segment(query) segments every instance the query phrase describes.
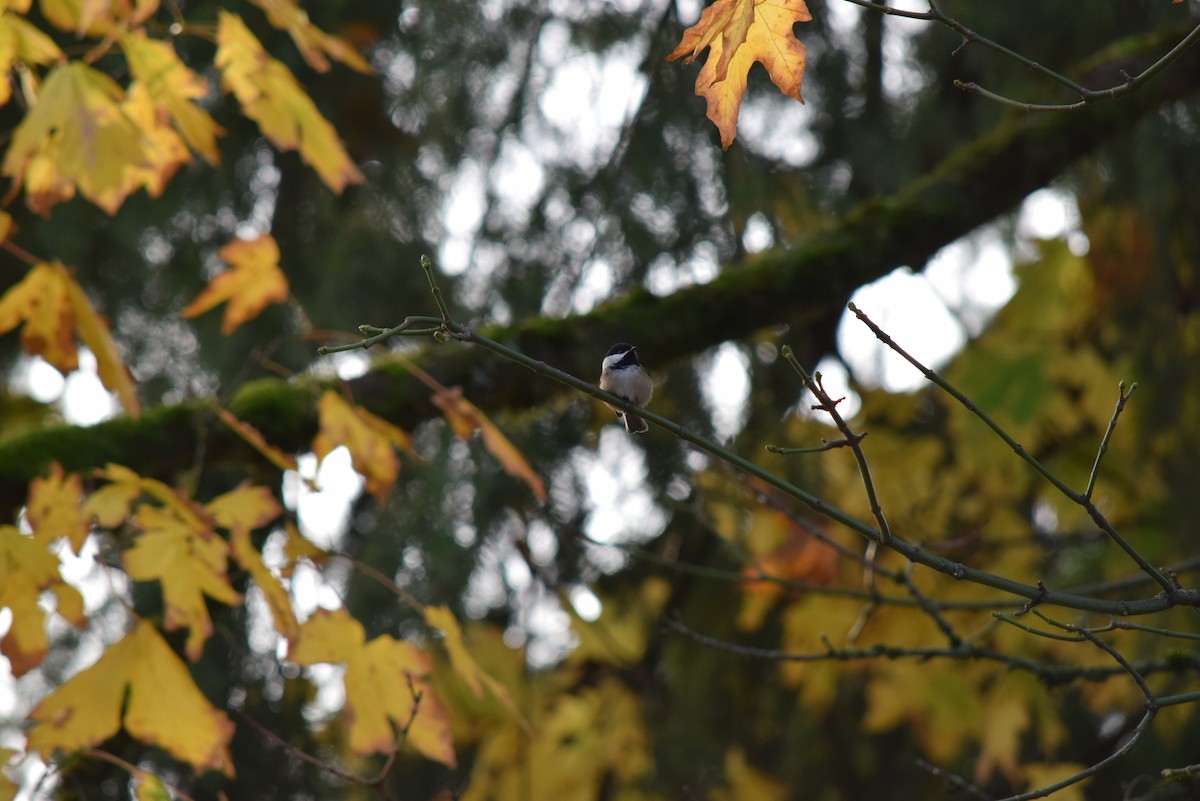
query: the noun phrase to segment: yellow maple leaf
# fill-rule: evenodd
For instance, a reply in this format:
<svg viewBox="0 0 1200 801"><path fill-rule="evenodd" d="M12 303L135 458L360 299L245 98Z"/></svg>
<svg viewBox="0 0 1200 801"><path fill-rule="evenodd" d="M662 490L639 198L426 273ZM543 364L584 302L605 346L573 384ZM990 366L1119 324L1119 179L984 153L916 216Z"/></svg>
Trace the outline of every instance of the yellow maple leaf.
<svg viewBox="0 0 1200 801"><path fill-rule="evenodd" d="M432 671L433 661L414 644L384 634L366 643L363 626L343 609L335 611L319 610L302 625L299 637L289 653L291 660L304 666L325 662L346 664L344 682L346 697L344 712L351 750L360 754L390 752L395 746L398 732L407 726L404 741L425 756L451 767L456 765L448 714L433 688L424 679Z"/></svg>
<svg viewBox="0 0 1200 801"><path fill-rule="evenodd" d="M90 526L82 505L83 490L81 478L75 474L65 474L59 462L53 462L48 477L34 479L30 484L26 508L26 516L36 539L48 544L61 537L66 537L77 554L88 536Z"/></svg>
<svg viewBox="0 0 1200 801"><path fill-rule="evenodd" d="M0 334L7 332L23 321L22 346L29 353L39 355L65 375L78 368L78 354L74 336L75 330L97 358L98 374L104 386L115 393L128 414L135 417L140 413L135 384L107 327L67 268L59 262L36 264L21 282L9 289L0 299Z"/></svg>
<svg viewBox="0 0 1200 801"><path fill-rule="evenodd" d="M287 562L281 570L281 575L286 578L291 576L300 560L306 559L317 565L325 565L332 556L303 535L293 521L289 520L282 526L287 538L284 544L284 552Z"/></svg>
<svg viewBox="0 0 1200 801"><path fill-rule="evenodd" d="M118 39L128 61L135 84L143 85L157 111L167 114L190 148L201 154L211 164L218 164L220 160L215 139L225 131L195 102L208 94L208 82L183 64L170 42L149 39L141 30L123 31Z"/></svg>
<svg viewBox="0 0 1200 801"><path fill-rule="evenodd" d="M224 302L228 302L222 324L222 333L228 335L243 323L255 317L268 305L285 301L288 295L288 286L286 278L278 266L280 254L276 241L268 234L263 234L252 240L236 240L221 248L217 255L233 267L211 280L203 292L179 314L186 319L195 317Z"/></svg>
<svg viewBox="0 0 1200 801"><path fill-rule="evenodd" d="M539 500L545 502L548 497L542 480L517 447L501 432L499 428L476 407L463 397L461 388L456 387L451 389L442 388L436 391L432 399L433 403L441 409L451 427L460 438L467 439L477 430L481 431L485 446L497 459L506 472L524 481Z"/></svg>
<svg viewBox="0 0 1200 801"><path fill-rule="evenodd" d="M261 554L251 543L251 533L275 519L282 513L283 509L267 487L243 486L217 497L205 507L218 525L230 531L230 548L233 557L250 575L262 592L272 613L275 626L281 635L290 640L298 635L299 627L288 593L264 562Z"/></svg>
<svg viewBox="0 0 1200 801"><path fill-rule="evenodd" d="M78 356L72 332L74 322L63 278L65 271L60 264L41 263L33 267L21 282L10 288L0 299L0 334L7 332L23 321L22 346L28 353L39 355L65 375L78 368Z"/></svg>
<svg viewBox="0 0 1200 801"><path fill-rule="evenodd" d="M243 598L227 583L228 544L200 519L179 514L177 508L143 505L136 510L132 523L143 531L124 557L126 571L131 579L143 581L156 580L160 582L165 610L164 627L168 630L188 629L185 650L190 660L197 661L213 628L205 603L206 596L230 605L239 604Z"/></svg>
<svg viewBox="0 0 1200 801"><path fill-rule="evenodd" d="M99 525L106 528L112 528L118 525L129 516L133 501L144 492L141 482L141 477L128 468L111 463L104 468L95 470L94 474L97 478L106 479L109 483L91 493L84 503L84 513L89 518L94 518Z"/></svg>
<svg viewBox="0 0 1200 801"><path fill-rule="evenodd" d="M326 33L311 23L307 13L291 0L251 0L254 4L263 10L274 27L288 32L307 63L319 72L326 72L331 68L327 56L361 73L371 73L370 67L353 46L343 39Z"/></svg>
<svg viewBox="0 0 1200 801"><path fill-rule="evenodd" d="M85 623L81 596L77 590L64 582L59 571L60 560L50 549L50 539L27 535L12 526L0 526L0 608L10 608L12 613L12 625L0 643L0 653L7 657L14 675L19 677L41 663L48 649L48 639L45 629L45 614L38 602L43 590L52 590L59 599L58 613L78 627Z"/></svg>
<svg viewBox="0 0 1200 801"><path fill-rule="evenodd" d="M482 697L485 687L526 730L530 726L520 713L507 690L500 682L483 670L467 649L462 630L458 621L447 606L427 606L424 610L424 616L427 624L441 631L444 636L443 644L450 659L451 667L470 689L475 698Z"/></svg>
<svg viewBox="0 0 1200 801"><path fill-rule="evenodd" d="M235 771L227 747L235 729L224 713L212 706L196 686L183 661L172 650L150 623L139 620L130 634L106 650L99 660L67 681L35 707L28 717L35 725L28 733L28 748L47 757L57 748L70 752L98 744L115 734L122 725L133 738L161 748L200 771L211 768L232 777Z"/></svg>
<svg viewBox="0 0 1200 801"><path fill-rule="evenodd" d="M62 52L52 40L33 25L18 15L5 11L0 17L0 75L7 76L17 63L45 65L65 58ZM0 105L7 103L11 96L11 84L9 80L0 80Z"/></svg>
<svg viewBox="0 0 1200 801"><path fill-rule="evenodd" d="M667 58L672 61L685 56L684 63L690 63L707 47L710 53L696 81L696 94L706 99L708 117L719 129L723 148L728 148L736 136L736 123L746 88L749 69L756 62L763 64L775 85L786 95L802 102L801 85L806 62L806 48L793 34L793 24L812 20L804 0L718 0L702 13L700 20L686 31L678 47Z"/></svg>
<svg viewBox="0 0 1200 801"><path fill-rule="evenodd" d="M114 80L78 60L54 67L44 80L37 101L15 130L0 172L25 185L27 206L37 213L46 215L55 204L73 197L76 191L112 215L128 196L141 185L137 171L154 166L146 151L146 133L137 127L121 106L126 94Z"/></svg>
<svg viewBox="0 0 1200 801"><path fill-rule="evenodd" d="M130 87L120 105L122 112L139 129L142 140L145 163L128 165L125 176L131 185L143 187L151 197L158 198L180 167L192 160L190 152L182 139L168 123L169 115L155 104L145 84L135 82Z"/></svg>
<svg viewBox="0 0 1200 801"><path fill-rule="evenodd" d="M43 15L54 25L64 31L73 32L78 38L86 35L98 38L110 35L119 29L137 27L158 9L160 0L90 0L40 0L39 5Z"/></svg>
<svg viewBox="0 0 1200 801"><path fill-rule="evenodd" d="M350 183L359 183L364 179L343 148L332 125L326 120L286 66L269 56L238 15L220 10L218 20L216 65L221 72L223 85L236 96L246 116L255 121L266 138L282 150L297 150L302 159L315 170L327 186L339 193Z"/></svg>
<svg viewBox="0 0 1200 801"><path fill-rule="evenodd" d="M353 468L364 477L367 490L383 502L399 473L399 462L394 451L395 446L407 449L412 445L407 433L361 408L346 401L336 392L328 389L317 403L320 429L312 444L313 451L320 462L337 447L343 445L350 451Z"/></svg>

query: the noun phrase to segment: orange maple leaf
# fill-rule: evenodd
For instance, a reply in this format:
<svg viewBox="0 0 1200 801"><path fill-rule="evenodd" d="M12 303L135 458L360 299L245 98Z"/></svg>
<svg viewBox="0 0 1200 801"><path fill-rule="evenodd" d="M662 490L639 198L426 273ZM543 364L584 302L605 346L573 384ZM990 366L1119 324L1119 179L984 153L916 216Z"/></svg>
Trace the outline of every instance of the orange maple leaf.
<svg viewBox="0 0 1200 801"><path fill-rule="evenodd" d="M386 634L367 642L362 624L342 609L335 611L319 610L301 626L300 636L289 652L289 659L304 666L325 662L347 664L344 679L346 699L344 712L351 750L359 754L389 752L395 748L397 736L393 727L407 727L405 741L423 755L451 767L456 765L448 714L434 688L423 679L432 672L433 660L413 643L397 640Z"/></svg>
<svg viewBox="0 0 1200 801"><path fill-rule="evenodd" d="M232 265L231 269L216 276L196 299L179 313L186 319L197 316L224 302L228 302L222 324L222 333L227 336L243 323L255 317L268 305L285 301L288 295L288 286L286 278L278 266L280 254L276 241L268 233L251 240L236 240L222 247L218 254L221 259Z"/></svg>
<svg viewBox="0 0 1200 801"><path fill-rule="evenodd" d="M56 748L71 752L98 744L115 734L122 725L132 737L161 748L198 770L213 769L232 777L235 771L227 747L235 729L224 713L213 707L199 690L183 662L150 623L140 620L126 637L106 650L99 660L64 683L34 708L28 718L36 724L28 733L28 747L48 758Z"/></svg>
<svg viewBox="0 0 1200 801"><path fill-rule="evenodd" d="M341 145L335 129L322 115L291 72L284 64L270 57L237 15L221 10L218 16L217 50L215 64L221 72L223 85L236 96L246 116L255 121L266 138L282 150L297 150L304 161L313 167L326 185L339 194L348 183L358 183L365 180Z"/></svg>
<svg viewBox="0 0 1200 801"><path fill-rule="evenodd" d="M806 48L793 34L793 24L812 20L804 0L718 0L703 12L699 21L686 31L678 47L667 58L672 61L685 56L684 63L689 64L707 47L710 53L696 81L696 94L706 99L708 117L719 129L723 148L728 148L736 136L736 123L746 88L749 69L756 62L762 63L776 86L786 95L803 103L801 84L806 63Z"/></svg>

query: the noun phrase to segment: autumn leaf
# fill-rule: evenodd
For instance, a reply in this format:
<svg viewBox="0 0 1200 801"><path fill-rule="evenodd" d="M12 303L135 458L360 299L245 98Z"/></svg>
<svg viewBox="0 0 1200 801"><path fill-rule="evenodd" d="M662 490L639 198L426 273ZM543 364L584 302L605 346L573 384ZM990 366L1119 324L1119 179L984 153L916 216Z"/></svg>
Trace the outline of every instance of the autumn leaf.
<svg viewBox="0 0 1200 801"><path fill-rule="evenodd" d="M134 515L133 524L142 531L124 557L126 571L131 579L142 581L157 580L161 586L165 611L164 627L168 630L188 629L185 650L190 660L196 661L213 629L206 607L205 596L229 605L239 604L243 598L227 581L228 544L197 516L179 514L178 508L141 504Z"/></svg>
<svg viewBox="0 0 1200 801"><path fill-rule="evenodd" d="M317 405L320 429L312 444L313 451L320 462L338 446L346 446L350 453L354 469L364 477L367 490L382 502L399 474L399 462L394 452L394 447L411 448L411 441L407 433L361 408L347 402L336 392L329 390L323 394Z"/></svg>
<svg viewBox="0 0 1200 801"><path fill-rule="evenodd" d="M301 533L293 521L287 520L282 528L287 537L284 544L284 552L287 562L281 569L281 575L286 578L291 576L299 562L305 559L317 565L327 564L331 557L329 553L315 544Z"/></svg>
<svg viewBox="0 0 1200 801"><path fill-rule="evenodd" d="M810 21L811 17L804 0L718 0L703 12L699 21L686 31L678 47L667 58L672 61L684 57L684 63L689 64L707 47L710 53L696 81L696 94L706 99L708 117L719 129L723 148L728 148L736 136L736 124L747 84L748 72L755 62L762 63L776 86L786 95L802 102L801 85L806 62L806 48L794 36L793 27L795 23Z"/></svg>
<svg viewBox="0 0 1200 801"><path fill-rule="evenodd" d="M74 322L64 279L65 269L58 263L41 263L33 267L21 282L10 288L0 299L0 334L11 330L23 321L22 346L30 354L39 355L65 375L78 368L78 357L72 331Z"/></svg>
<svg viewBox="0 0 1200 801"><path fill-rule="evenodd" d="M295 457L266 442L261 432L253 426L241 420L223 408L217 408L218 418L237 435L274 465L282 470L299 470Z"/></svg>
<svg viewBox="0 0 1200 801"><path fill-rule="evenodd" d="M307 63L319 72L326 72L331 68L326 55L361 73L371 73L371 68L353 46L339 37L329 35L312 24L306 12L291 0L251 0L254 4L263 10L274 27L288 32Z"/></svg>
<svg viewBox="0 0 1200 801"><path fill-rule="evenodd" d="M0 653L8 659L14 676L20 676L43 662L49 643L45 628L45 614L38 602L44 590L53 590L59 599L59 613L78 627L84 623L82 599L77 590L64 582L59 572L60 560L50 549L50 540L25 534L13 526L0 526L0 609L9 608L12 613L12 623L0 644Z"/></svg>
<svg viewBox="0 0 1200 801"><path fill-rule="evenodd" d="M83 508L83 488L81 478L75 474L66 474L59 463L53 462L48 477L34 479L30 484L26 508L26 517L33 531L35 539L48 544L62 537L67 538L74 552L78 553L89 533L90 525Z"/></svg>
<svg viewBox="0 0 1200 801"><path fill-rule="evenodd" d="M48 758L56 748L69 752L96 745L117 733L122 724L131 737L161 748L199 770L213 769L232 777L235 771L227 747L235 729L224 713L213 707L201 693L184 664L151 624L141 619L124 639L108 648L96 663L71 678L38 704L28 717L35 725L28 733L28 748Z"/></svg>
<svg viewBox="0 0 1200 801"><path fill-rule="evenodd" d="M424 679L432 670L433 660L414 644L384 634L366 643L363 626L343 609L336 611L319 610L302 625L299 638L288 654L291 660L303 666L326 662L346 664L344 679L346 697L344 714L351 748L357 754L391 752L396 744L398 732L407 726L404 741L425 756L453 768L456 764L448 714L434 690Z"/></svg>
<svg viewBox="0 0 1200 801"><path fill-rule="evenodd" d="M135 125L121 105L126 96L120 86L108 76L77 60L53 68L42 84L36 103L15 129L0 172L25 185L27 206L45 216L56 203L72 198L77 191L110 214L115 213L127 196L143 184L136 171L149 169L154 165L146 151L146 132Z"/></svg>
<svg viewBox="0 0 1200 801"><path fill-rule="evenodd" d="M158 112L168 116L189 147L199 153L211 164L219 164L220 158L215 139L225 132L195 101L205 97L208 92L208 82L185 66L170 43L149 38L139 30L122 32L119 41L128 61L135 84L143 87L153 106Z"/></svg>
<svg viewBox="0 0 1200 801"><path fill-rule="evenodd" d="M255 121L266 138L282 150L297 150L304 161L314 168L325 184L339 194L348 183L359 183L364 179L343 148L332 125L326 120L286 66L269 57L239 16L220 10L218 20L216 65L221 72L223 85L236 96L246 116Z"/></svg>
<svg viewBox="0 0 1200 801"><path fill-rule="evenodd" d="M537 498L544 503L547 499L544 483L520 451L479 409L463 397L461 388L442 389L437 390L432 399L434 404L441 409L451 427L460 438L467 439L477 430L481 431L485 446L497 459L507 473L524 481Z"/></svg>
<svg viewBox="0 0 1200 801"><path fill-rule="evenodd" d="M18 62L29 65L46 65L65 58L63 53L53 41L36 27L18 15L5 11L0 17L0 75L8 76ZM6 104L11 97L11 82L6 78L0 81L0 105Z"/></svg>
<svg viewBox="0 0 1200 801"><path fill-rule="evenodd" d="M118 27L125 29L137 27L154 13L159 8L159 0L40 0L39 6L44 16L54 25L64 31L73 32L78 38L86 35L99 38L112 34Z"/></svg>
<svg viewBox="0 0 1200 801"><path fill-rule="evenodd" d="M152 488L143 485L144 479L128 468L111 463L104 468L96 470L93 474L98 478L107 480L109 483L91 493L84 502L84 514L89 518L94 518L99 525L106 528L112 528L118 525L129 516L134 500ZM168 495L174 494L169 487L163 486Z"/></svg>
<svg viewBox="0 0 1200 801"><path fill-rule="evenodd" d="M179 313L186 319L195 317L224 302L228 302L222 324L222 333L227 336L246 321L255 317L268 305L285 301L288 295L288 286L286 278L278 266L280 254L276 241L268 234L263 234L252 240L236 240L222 247L218 253L221 259L230 264L233 268L216 276L199 296Z"/></svg>
<svg viewBox="0 0 1200 801"><path fill-rule="evenodd" d="M424 612L425 619L428 625L441 631L444 637L443 644L450 659L451 667L470 689L475 698L481 698L485 688L495 697L524 728L528 729L529 725L523 718L505 687L498 681L481 668L467 649L459 622L447 606L426 606Z"/></svg>
<svg viewBox="0 0 1200 801"><path fill-rule="evenodd" d="M989 724L984 726L980 735L980 752L976 762L975 783L984 785L998 766L1010 780L1018 778L1021 739L1031 722L1027 689L1018 678L1013 678L1013 673L1000 678L994 686L990 688L985 701L984 715Z"/></svg>
<svg viewBox="0 0 1200 801"><path fill-rule="evenodd" d="M130 416L138 416L140 408L136 395L136 386L103 320L97 313L84 292L63 264L55 262L36 264L21 282L9 289L0 299L0 334L11 330L23 321L22 346L29 354L39 355L65 375L78 368L78 353L74 335L75 330L97 358L98 374L104 386L117 395L123 407Z"/></svg>
<svg viewBox="0 0 1200 801"><path fill-rule="evenodd" d="M246 485L224 494L206 505L206 509L213 517L217 524L230 532L230 545L232 556L250 575L262 592L272 613L276 628L282 636L290 640L298 636L299 628L288 593L264 562L261 554L251 543L252 532L277 518L284 511L271 492L265 487Z"/></svg>

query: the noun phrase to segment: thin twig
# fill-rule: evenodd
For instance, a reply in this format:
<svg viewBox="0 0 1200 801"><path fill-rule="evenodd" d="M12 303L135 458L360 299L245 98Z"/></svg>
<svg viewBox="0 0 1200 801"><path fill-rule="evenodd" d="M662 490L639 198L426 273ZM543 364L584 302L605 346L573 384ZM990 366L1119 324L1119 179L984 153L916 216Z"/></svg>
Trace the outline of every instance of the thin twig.
<svg viewBox="0 0 1200 801"><path fill-rule="evenodd" d="M549 378L627 412L632 412L658 427L777 489L822 515L877 543L882 540L879 531L852 515L677 422L635 405L592 384L478 333L468 326L449 320L425 317L411 317L406 320L407 325L428 324L438 326L436 336L476 345ZM907 559L959 580L968 581L1041 603L1124 617L1153 613L1178 606L1200 607L1200 591L1179 589L1167 582L1170 592L1135 600L1106 600L1033 586L950 560L893 536L888 547ZM403 330L404 324L393 329L368 329L373 336L356 346L329 348L325 352L363 347L387 338L389 332ZM1093 516L1104 522L1110 537L1115 533L1097 509ZM973 407L970 401L950 387L951 391ZM1142 558L1140 564L1157 574ZM878 335L891 339L880 330ZM1012 437L1002 434L1010 443ZM937 375L922 367L927 374ZM1053 480L1057 487L1062 481Z"/></svg>
<svg viewBox="0 0 1200 801"><path fill-rule="evenodd" d="M843 436L854 455L869 503L869 507L876 521L878 527L880 544L887 546L893 536L883 511L872 480L868 463L860 444L863 437L855 433L837 410L837 406L841 399L835 400L826 392L818 374L814 379L799 362L790 346L785 345L781 350L782 355L800 376L804 386L817 398L818 403L814 408L827 413Z"/></svg>
<svg viewBox="0 0 1200 801"><path fill-rule="evenodd" d="M994 51L1016 62L1032 72L1059 84L1080 98L1077 102L1058 104L1043 104L1022 102L990 91L973 82L954 80L953 85L961 90L1013 108L1031 112L1071 111L1080 109L1099 100L1113 99L1133 92L1179 58L1200 39L1200 25L1192 29L1180 42L1157 61L1134 77L1123 73L1123 83L1097 90L1091 89L971 29L943 13L935 2L929 2L929 12L906 11L866 0L846 0L853 4L881 14L941 24L960 35L963 40L955 52L970 44L978 44Z"/></svg>
<svg viewBox="0 0 1200 801"><path fill-rule="evenodd" d="M109 752L94 748L90 748L85 751L86 756L108 762L126 771L130 776L135 778L142 773L152 775L169 791L187 801L195 801L192 797L175 785L160 776L149 771L141 769L127 761Z"/></svg>
<svg viewBox="0 0 1200 801"><path fill-rule="evenodd" d="M1090 498L1074 491L1061 479L1039 461L968 397L933 370L926 366L901 347L851 301L848 305L849 310L873 332L878 339L920 371L925 377L955 399L969 411L981 420L1023 460L1071 501L1083 508L1102 531L1127 554L1134 563L1163 588L1166 600L1170 606L1178 601L1179 588L1159 570L1154 567L1116 530Z"/></svg>
<svg viewBox="0 0 1200 801"><path fill-rule="evenodd" d="M1100 444L1083 497L1090 500L1093 493L1102 459L1106 453L1118 419L1130 397L1137 387L1136 381L1130 386L1128 392L1125 391L1125 381L1120 381L1119 386L1119 396L1114 410Z"/></svg>

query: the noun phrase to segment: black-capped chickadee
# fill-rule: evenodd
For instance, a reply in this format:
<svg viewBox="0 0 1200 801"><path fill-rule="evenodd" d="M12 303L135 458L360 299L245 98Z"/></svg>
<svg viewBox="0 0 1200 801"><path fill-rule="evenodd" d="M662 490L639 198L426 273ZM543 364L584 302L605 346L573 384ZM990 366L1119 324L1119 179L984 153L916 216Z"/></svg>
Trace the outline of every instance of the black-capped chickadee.
<svg viewBox="0 0 1200 801"><path fill-rule="evenodd" d="M610 348L603 361L599 387L635 405L644 406L651 400L653 388L650 376L638 359L635 346L625 343L617 343ZM642 433L648 430L647 422L636 415L610 405L613 410L623 421L629 433Z"/></svg>

